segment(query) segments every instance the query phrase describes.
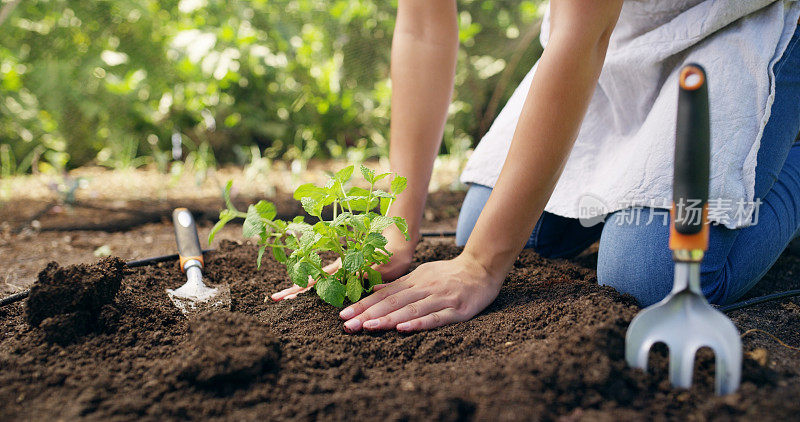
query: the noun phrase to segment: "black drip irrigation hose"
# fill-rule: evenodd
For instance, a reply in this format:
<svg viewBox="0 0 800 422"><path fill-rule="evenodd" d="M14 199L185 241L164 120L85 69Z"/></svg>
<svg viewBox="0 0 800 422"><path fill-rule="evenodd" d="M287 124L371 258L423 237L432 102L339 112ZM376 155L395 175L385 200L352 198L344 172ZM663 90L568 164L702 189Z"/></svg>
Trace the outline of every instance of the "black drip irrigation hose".
<svg viewBox="0 0 800 422"><path fill-rule="evenodd" d="M179 254L171 254L131 261L126 262L126 266L132 268L141 267L157 263L176 260L179 258ZM28 297L30 293L30 288L21 292L13 294L4 298L0 299L0 307L2 307L22 300ZM205 253L215 251L215 249L206 249L202 251Z"/></svg>
<svg viewBox="0 0 800 422"><path fill-rule="evenodd" d="M767 302L791 297L800 296L800 289L796 289L783 292L775 293L753 298L727 305L718 307L718 310L722 312L729 312Z"/></svg>

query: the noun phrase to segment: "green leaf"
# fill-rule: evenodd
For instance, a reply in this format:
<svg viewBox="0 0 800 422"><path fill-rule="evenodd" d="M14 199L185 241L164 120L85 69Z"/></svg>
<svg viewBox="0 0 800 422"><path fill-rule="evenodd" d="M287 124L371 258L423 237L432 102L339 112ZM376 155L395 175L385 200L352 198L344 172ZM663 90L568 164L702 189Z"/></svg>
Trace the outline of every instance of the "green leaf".
<svg viewBox="0 0 800 422"><path fill-rule="evenodd" d="M219 220L213 227L209 234L208 243L211 244L216 234L229 222L235 218L235 216L232 211L226 209L220 212Z"/></svg>
<svg viewBox="0 0 800 422"><path fill-rule="evenodd" d="M223 192L223 196L226 206L229 210L234 210L236 209L232 203L231 198L231 193L233 182L233 180L229 180L227 183L225 188Z"/></svg>
<svg viewBox="0 0 800 422"><path fill-rule="evenodd" d="M407 185L407 178L400 176L396 176L391 183L391 191L396 195L400 194L406 189Z"/></svg>
<svg viewBox="0 0 800 422"><path fill-rule="evenodd" d="M366 274L367 272L369 286L368 291L370 291L376 285L382 283L382 277L380 272L370 267L366 267Z"/></svg>
<svg viewBox="0 0 800 422"><path fill-rule="evenodd" d="M398 229L404 234L406 241L410 240L410 237L408 233L408 225L406 221L403 217L402 217L397 216L393 217L394 222Z"/></svg>
<svg viewBox="0 0 800 422"><path fill-rule="evenodd" d="M319 206L320 202L314 198L308 197L302 197L301 202L302 206L307 213L312 216L319 217L321 213L321 207Z"/></svg>
<svg viewBox="0 0 800 422"><path fill-rule="evenodd" d="M265 200L261 200L254 206L256 210L260 217L266 220L271 220L275 218L277 214L277 210L274 204Z"/></svg>
<svg viewBox="0 0 800 422"><path fill-rule="evenodd" d="M328 303L336 307L342 307L343 305L346 294L346 289L344 285L337 281L332 277L323 277L315 285L315 289L317 292L318 296Z"/></svg>
<svg viewBox="0 0 800 422"><path fill-rule="evenodd" d="M353 274L347 279L346 291L346 295L348 299L352 302L357 302L361 297L363 291L363 287L359 278L357 274Z"/></svg>
<svg viewBox="0 0 800 422"><path fill-rule="evenodd" d="M306 258L309 262L313 263L316 267L322 267L321 259L318 253L310 253Z"/></svg>
<svg viewBox="0 0 800 422"><path fill-rule="evenodd" d="M388 192L386 192L382 190L376 190L373 192L373 196L381 198L385 198L394 199L395 197L396 196Z"/></svg>
<svg viewBox="0 0 800 422"><path fill-rule="evenodd" d="M259 268L260 269L262 258L267 245L261 245L259 248L258 252L257 261L257 268Z"/></svg>
<svg viewBox="0 0 800 422"><path fill-rule="evenodd" d="M340 214L331 222L331 227L337 227L342 224L346 222L346 221L353 216L350 212L344 212Z"/></svg>
<svg viewBox="0 0 800 422"><path fill-rule="evenodd" d="M381 215L377 215L371 220L369 231L374 232L380 233L389 226L395 222L392 218Z"/></svg>
<svg viewBox="0 0 800 422"><path fill-rule="evenodd" d="M307 183L298 187L295 191L293 197L297 200L308 197L315 199L319 201L320 200L327 195L327 191L323 188L318 187L311 183Z"/></svg>
<svg viewBox="0 0 800 422"><path fill-rule="evenodd" d="M285 252L284 248L278 247L273 247L272 250L273 257L280 263L285 263L287 260L286 252Z"/></svg>
<svg viewBox="0 0 800 422"><path fill-rule="evenodd" d="M358 250L348 250L345 254L344 258L342 262L342 267L349 273L354 273L360 270L364 266L365 260L363 254Z"/></svg>
<svg viewBox="0 0 800 422"><path fill-rule="evenodd" d="M360 167L361 172L366 181L371 183L372 185L375 181L375 172L362 164Z"/></svg>
<svg viewBox="0 0 800 422"><path fill-rule="evenodd" d="M265 225L260 216L254 205L250 205L248 209L247 215L243 224L242 229L242 234L244 238L250 238L254 236L261 236L261 235L265 228Z"/></svg>
<svg viewBox="0 0 800 422"><path fill-rule="evenodd" d="M364 240L364 244L368 244L377 249L383 249L388 242L386 238L381 234L373 232L366 235Z"/></svg>
<svg viewBox="0 0 800 422"><path fill-rule="evenodd" d="M354 170L354 165L350 165L340 170L335 174L334 179L343 185L348 182L351 178Z"/></svg>
<svg viewBox="0 0 800 422"><path fill-rule="evenodd" d="M386 172L388 173L383 173L376 176L375 176L374 180L376 183L380 180L393 174L390 172Z"/></svg>
<svg viewBox="0 0 800 422"><path fill-rule="evenodd" d="M308 285L309 277L316 275L316 270L310 263L303 261L299 261L294 264L289 272L290 277L293 283L298 285L302 287L306 287Z"/></svg>

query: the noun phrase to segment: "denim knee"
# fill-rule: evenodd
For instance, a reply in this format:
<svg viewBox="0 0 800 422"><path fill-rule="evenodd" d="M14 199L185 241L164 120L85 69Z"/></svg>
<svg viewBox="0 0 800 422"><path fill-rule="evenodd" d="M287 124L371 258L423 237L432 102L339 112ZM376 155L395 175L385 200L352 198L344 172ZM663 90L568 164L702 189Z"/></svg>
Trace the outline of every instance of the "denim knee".
<svg viewBox="0 0 800 422"><path fill-rule="evenodd" d="M640 221L649 221L650 209L644 207L639 224L633 224L626 221L623 212L613 213L607 220L602 233L598 255L597 275L599 284L612 287L622 293L630 294L643 306L648 306L659 301L668 295L672 288L674 273L674 263L668 243L670 228L659 219L646 224ZM712 240L701 267L701 288L703 293L711 303L720 304L728 301L731 273L727 259L730 230L712 227Z"/></svg>

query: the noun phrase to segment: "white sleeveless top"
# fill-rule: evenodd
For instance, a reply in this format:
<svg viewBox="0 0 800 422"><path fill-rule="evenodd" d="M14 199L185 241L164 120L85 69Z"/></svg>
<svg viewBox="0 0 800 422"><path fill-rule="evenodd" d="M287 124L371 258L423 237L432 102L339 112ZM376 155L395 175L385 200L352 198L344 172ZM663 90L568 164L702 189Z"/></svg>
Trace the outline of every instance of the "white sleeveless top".
<svg viewBox="0 0 800 422"><path fill-rule="evenodd" d="M703 66L708 76L711 125L712 158L710 184L709 219L733 229L751 224L743 215L756 217L757 205L753 202L756 160L763 130L769 118L775 90L773 68L784 52L798 24L800 5L798 1L748 0L627 0L624 4L610 43L598 84L565 167L545 210L564 217L587 218L587 208L601 209L600 215L639 206L670 207L672 191L672 176L679 69L686 63L695 62ZM535 64L518 87L471 156L461 176L461 182L494 186L504 163L536 66ZM549 29L549 8L542 26L542 45L546 46Z"/></svg>

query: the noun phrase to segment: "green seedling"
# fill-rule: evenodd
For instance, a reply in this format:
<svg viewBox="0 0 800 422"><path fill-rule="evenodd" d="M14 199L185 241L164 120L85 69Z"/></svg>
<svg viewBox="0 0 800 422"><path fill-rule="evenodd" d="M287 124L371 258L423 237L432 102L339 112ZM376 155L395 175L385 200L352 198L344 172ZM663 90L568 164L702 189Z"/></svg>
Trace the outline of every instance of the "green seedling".
<svg viewBox="0 0 800 422"><path fill-rule="evenodd" d="M392 175L388 173L377 174L363 165L359 168L370 189L347 185L355 169L353 164L339 171L322 187L310 183L299 186L294 193L294 198L300 201L304 210L317 222L310 224L301 215L289 222L274 218L278 214L273 203L263 200L249 206L247 212L238 211L230 200L232 181L228 182L223 194L227 208L221 211L219 221L213 228L209 236L209 244L224 225L236 218L244 218L243 233L244 238L258 237L259 246L257 262L259 268L264 253L268 247L277 261L285 264L290 278L297 285L305 287L314 279L316 292L324 301L337 307L343 306L345 298L355 302L382 282L381 275L373 266L389 262L392 254L386 248L387 240L382 233L393 224L409 239L407 222L401 217L389 217L388 213L397 196L406 189L406 177L394 175L388 191L375 188L379 181ZM332 275L323 271L320 253L333 252L341 258L342 267ZM332 207L332 218L328 221L321 216L324 207Z"/></svg>

